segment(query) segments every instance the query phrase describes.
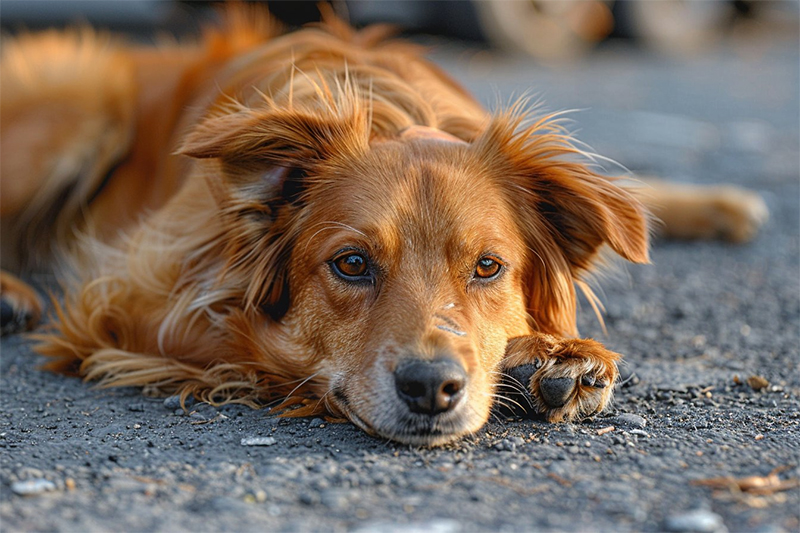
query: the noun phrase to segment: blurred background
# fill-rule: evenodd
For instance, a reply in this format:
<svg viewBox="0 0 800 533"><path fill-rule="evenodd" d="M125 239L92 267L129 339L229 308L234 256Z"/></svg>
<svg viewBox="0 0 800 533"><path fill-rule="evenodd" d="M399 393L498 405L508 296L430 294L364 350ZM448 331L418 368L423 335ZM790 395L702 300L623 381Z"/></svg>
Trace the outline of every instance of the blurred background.
<svg viewBox="0 0 800 533"><path fill-rule="evenodd" d="M691 54L702 48L720 44L732 39L775 38L798 39L798 2L791 0L409 0L397 1L375 0L328 0L337 14L355 26L378 22L393 23L406 34L438 35L478 43L493 49L525 54L544 62L572 60L583 56L608 40L623 40L668 54ZM34 29L80 22L145 36L165 31L174 35L192 34L203 23L215 17L215 2L198 2L171 0L3 0L0 14L3 30L13 32L23 28ZM290 28L319 20L318 0L267 1L271 11Z"/></svg>

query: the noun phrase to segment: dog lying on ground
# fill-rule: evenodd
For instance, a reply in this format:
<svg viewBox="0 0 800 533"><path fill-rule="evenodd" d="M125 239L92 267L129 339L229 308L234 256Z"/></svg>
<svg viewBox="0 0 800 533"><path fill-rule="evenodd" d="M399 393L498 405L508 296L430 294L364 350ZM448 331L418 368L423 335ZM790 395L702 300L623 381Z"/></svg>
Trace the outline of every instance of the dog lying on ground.
<svg viewBox="0 0 800 533"><path fill-rule="evenodd" d="M225 29L209 30L198 44L135 49L88 30L22 35L3 44L1 110L3 267L12 270L50 269L64 282L65 294L47 331L38 334L38 351L52 358L49 369L82 375L105 386L140 386L215 403L234 402L256 405L279 400L296 416L326 413L346 418L371 434L411 444L438 445L479 429L488 419L492 405L516 391L529 411L552 421L579 419L602 410L611 398L620 356L593 340L576 338L576 288L595 301L584 281L606 249L636 264L648 262L648 212L664 221L662 232L682 238L723 236L740 242L751 237L766 214L759 197L736 189L684 189L657 183L635 192L595 173L555 117L535 117L521 104L492 115L409 44L388 40L377 26L356 32L329 14L324 25L277 37L266 14L242 9L230 11ZM3 331L31 328L42 309L35 292L10 274L2 272Z"/></svg>

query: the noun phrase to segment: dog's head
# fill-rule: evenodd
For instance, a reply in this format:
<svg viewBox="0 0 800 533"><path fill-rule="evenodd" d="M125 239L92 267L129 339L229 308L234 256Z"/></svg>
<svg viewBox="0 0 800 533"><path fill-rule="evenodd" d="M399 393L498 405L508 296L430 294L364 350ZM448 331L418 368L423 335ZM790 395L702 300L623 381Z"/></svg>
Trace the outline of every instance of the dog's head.
<svg viewBox="0 0 800 533"><path fill-rule="evenodd" d="M377 131L366 112L354 105L311 109L269 107L239 110L207 119L187 138L183 153L212 160L211 183L218 193L229 233L229 269L239 281L243 306L253 319L248 336L266 344L287 340L296 352L280 363L300 367L321 386L316 392L332 412L340 412L366 431L406 443L435 445L479 429L488 417L508 339L537 331L559 334L575 334L575 286L605 244L626 259L639 262L647 260L647 229L642 209L629 195L576 160L578 153L554 123L545 120L524 129L514 113L497 117L469 143L430 128L412 126L404 131Z"/></svg>

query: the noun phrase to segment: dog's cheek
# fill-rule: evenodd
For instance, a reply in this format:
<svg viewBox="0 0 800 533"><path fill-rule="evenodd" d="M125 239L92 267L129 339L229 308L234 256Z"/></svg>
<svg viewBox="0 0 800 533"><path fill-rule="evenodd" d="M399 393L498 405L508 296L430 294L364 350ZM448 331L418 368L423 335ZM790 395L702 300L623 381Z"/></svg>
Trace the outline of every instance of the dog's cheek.
<svg viewBox="0 0 800 533"><path fill-rule="evenodd" d="M521 282L513 280L506 289L493 294L486 295L480 305L481 314L476 328L480 344L480 352L483 366L488 369L494 368L504 356L508 339L527 334L529 330L525 300Z"/></svg>
<svg viewBox="0 0 800 533"><path fill-rule="evenodd" d="M301 272L297 281L303 281L292 285L292 303L287 319L292 322L308 348L319 356L329 360L334 370L344 367L351 367L354 363L353 359L363 351L363 333L365 326L366 306L363 301L335 288L332 290L324 275L310 274L303 276Z"/></svg>

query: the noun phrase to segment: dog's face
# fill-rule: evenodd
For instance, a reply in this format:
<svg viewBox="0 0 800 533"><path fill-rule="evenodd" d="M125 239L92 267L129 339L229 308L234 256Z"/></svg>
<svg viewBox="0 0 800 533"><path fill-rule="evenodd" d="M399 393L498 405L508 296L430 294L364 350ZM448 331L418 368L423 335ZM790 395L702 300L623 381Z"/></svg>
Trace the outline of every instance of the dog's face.
<svg viewBox="0 0 800 533"><path fill-rule="evenodd" d="M329 410L342 413L366 431L401 442L434 446L478 429L487 421L508 339L530 333L531 328L560 333L574 329L574 281L605 241L620 253L633 255L644 233L642 216L610 184L577 175L568 162L548 162L549 154L541 155L540 167L531 167L515 134L506 127L469 143L434 133L371 138L355 118L347 122L272 110L268 122L251 114L219 117L190 136L183 152L193 156L215 158L229 188L224 207L232 223L233 268L244 270L242 295L271 315L309 369ZM641 226L625 230L626 216ZM263 342L274 342L274 326Z"/></svg>
<svg viewBox="0 0 800 533"><path fill-rule="evenodd" d="M362 428L396 440L420 444L436 443L479 428L488 417L494 381L492 374L502 358L509 338L527 333L522 274L526 251L509 205L499 190L485 185L494 178L471 162L466 144L433 140L400 140L375 143L362 158L337 170L338 176L326 176L306 194L305 218L290 259L289 291L292 304L284 319L300 332L310 349L326 355L321 367L329 380L329 402Z"/></svg>

